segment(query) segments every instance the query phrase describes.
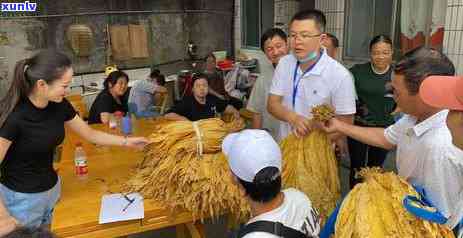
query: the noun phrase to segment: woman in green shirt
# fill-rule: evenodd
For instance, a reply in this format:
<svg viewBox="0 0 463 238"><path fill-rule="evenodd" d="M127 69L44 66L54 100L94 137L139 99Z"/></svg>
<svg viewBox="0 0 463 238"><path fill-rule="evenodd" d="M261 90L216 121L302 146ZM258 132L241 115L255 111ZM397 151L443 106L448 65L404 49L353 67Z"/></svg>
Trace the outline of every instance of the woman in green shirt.
<svg viewBox="0 0 463 238"><path fill-rule="evenodd" d="M357 101L357 112L355 116L355 124L361 126L382 127L386 127L393 124L394 120L391 114L395 106L392 94L391 81L393 48L391 39L387 36L382 35L378 35L371 40L369 47L371 61L367 63L354 65L350 70L353 75L355 82L355 86L358 98ZM382 166L388 151L381 148L367 145L348 137L348 146L351 163L350 182L352 188L358 181L355 177L355 173L365 166L369 167Z"/></svg>

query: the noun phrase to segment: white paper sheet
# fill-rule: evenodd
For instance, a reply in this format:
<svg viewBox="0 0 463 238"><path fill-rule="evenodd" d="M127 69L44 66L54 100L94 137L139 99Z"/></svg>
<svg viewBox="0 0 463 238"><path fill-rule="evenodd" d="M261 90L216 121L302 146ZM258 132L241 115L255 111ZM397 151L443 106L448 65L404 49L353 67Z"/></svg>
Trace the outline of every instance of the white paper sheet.
<svg viewBox="0 0 463 238"><path fill-rule="evenodd" d="M99 224L136 219L140 219L144 218L144 210L143 197L138 193L134 193L126 195L130 200L135 199L132 204L128 205L129 202L122 194L118 193L119 194L113 194L103 195L101 205L100 211Z"/></svg>

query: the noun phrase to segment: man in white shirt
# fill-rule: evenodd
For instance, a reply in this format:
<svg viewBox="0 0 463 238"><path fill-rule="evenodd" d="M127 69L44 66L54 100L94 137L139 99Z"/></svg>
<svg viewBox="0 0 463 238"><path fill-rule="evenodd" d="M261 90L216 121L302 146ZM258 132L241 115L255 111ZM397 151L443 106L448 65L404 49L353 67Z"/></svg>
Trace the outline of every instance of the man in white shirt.
<svg viewBox="0 0 463 238"><path fill-rule="evenodd" d="M292 131L298 136L306 136L312 128L311 115L311 109L316 105L327 104L332 106L338 119L349 123L353 123L353 115L356 111L355 104L355 90L352 77L348 70L338 62L327 55L326 51L321 45L326 37L324 30L326 23L326 18L320 10L306 10L296 14L291 21L289 39L291 54L281 59L275 71L268 101L268 111L276 118L280 120L280 138L284 140ZM332 139L339 138L339 136L332 136Z"/></svg>
<svg viewBox="0 0 463 238"><path fill-rule="evenodd" d="M272 238L285 237L290 238L291 236L284 234L276 234L271 231L264 231L260 229L253 229L249 230L251 226L264 223L271 224L272 229L278 223L280 232L284 230L298 233L306 237L318 237L320 230L320 221L318 212L312 206L311 202L305 194L293 188L286 189L281 192L281 152L279 147L269 133L263 130L252 129L248 129L240 132L228 135L224 140L222 146L222 150L227 157L230 168L235 180L242 191L244 191L251 207L251 213L252 217L244 229L240 230L240 237L249 238Z"/></svg>
<svg viewBox="0 0 463 238"><path fill-rule="evenodd" d="M276 67L280 59L284 56L288 54L287 37L285 32L278 28L270 28L261 36L261 48L268 60L267 64L260 64L264 66L260 70L260 74L253 88L247 104L247 109L253 113L252 124L252 128L257 129L267 129L274 138L278 140L279 121L270 114L267 109L267 101L271 85L274 72L274 67Z"/></svg>
<svg viewBox="0 0 463 238"><path fill-rule="evenodd" d="M447 116L446 122L452 136L452 143L461 150L463 150L463 77L443 76L431 76L424 80L420 88L420 96L426 104L430 105L437 108L449 108L450 110ZM458 198L461 204L456 206L461 209L457 214L463 213L463 157L459 157L454 159L455 166L459 170L455 173L452 173L453 177L452 180L461 183L457 186L460 188L460 195ZM463 238L463 218L460 222L459 226L454 229L456 235L459 229L459 238Z"/></svg>
<svg viewBox="0 0 463 238"><path fill-rule="evenodd" d="M462 162L463 152L452 144L452 138L446 123L448 111L428 105L419 96L420 86L425 77L432 75L453 75L455 71L453 64L445 55L433 49L421 47L407 53L394 69L395 75L392 80L392 86L396 103L406 115L396 123L385 129L381 128L370 128L355 126L333 119L324 127L327 132L340 132L366 144L388 149L397 148L396 162L398 170L398 174L412 184L423 188L427 198L447 220L446 224L452 229L457 226L463 215L463 181Z"/></svg>

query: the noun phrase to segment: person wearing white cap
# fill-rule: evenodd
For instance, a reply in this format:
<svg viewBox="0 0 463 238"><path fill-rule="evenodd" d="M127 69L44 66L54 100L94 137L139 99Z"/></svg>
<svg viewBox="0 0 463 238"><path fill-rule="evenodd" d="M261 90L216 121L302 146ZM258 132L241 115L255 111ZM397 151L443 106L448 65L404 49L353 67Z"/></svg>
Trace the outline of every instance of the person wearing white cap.
<svg viewBox="0 0 463 238"><path fill-rule="evenodd" d="M253 238L296 237L318 237L320 229L320 224L319 213L313 208L310 200L305 194L293 188L289 188L281 191L281 152L278 145L269 133L263 130L253 129L248 129L237 133L233 133L224 138L222 149L227 158L232 173L237 184L244 193L250 204L252 217L245 227L239 230L238 237Z"/></svg>

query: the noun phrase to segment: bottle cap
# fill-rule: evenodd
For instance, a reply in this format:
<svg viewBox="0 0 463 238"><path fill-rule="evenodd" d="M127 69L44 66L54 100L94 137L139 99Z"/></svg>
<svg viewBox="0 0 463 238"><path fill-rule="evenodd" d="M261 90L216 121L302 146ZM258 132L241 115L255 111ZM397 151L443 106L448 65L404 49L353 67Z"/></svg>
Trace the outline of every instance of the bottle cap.
<svg viewBox="0 0 463 238"><path fill-rule="evenodd" d="M124 113L120 111L116 111L115 113L114 111L114 116L121 117L122 117Z"/></svg>

